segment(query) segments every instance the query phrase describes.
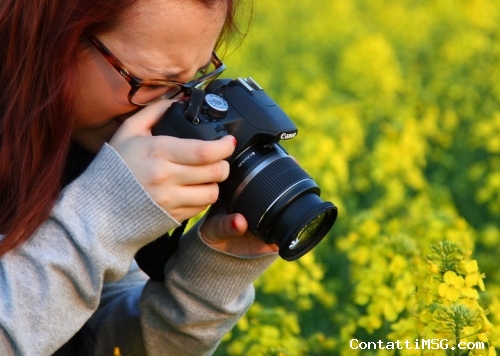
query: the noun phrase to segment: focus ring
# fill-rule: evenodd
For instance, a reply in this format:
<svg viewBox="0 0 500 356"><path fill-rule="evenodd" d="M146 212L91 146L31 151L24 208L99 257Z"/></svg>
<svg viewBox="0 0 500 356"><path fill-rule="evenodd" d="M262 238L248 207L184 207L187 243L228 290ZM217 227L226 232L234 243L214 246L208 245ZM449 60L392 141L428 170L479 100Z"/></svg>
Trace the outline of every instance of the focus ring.
<svg viewBox="0 0 500 356"><path fill-rule="evenodd" d="M269 210L272 205L280 195L298 182L307 179L312 179L291 157L287 156L278 159L272 162L261 170L243 189L238 197L236 197L232 212L236 212L243 213L248 222L249 230L255 233L258 224L265 212Z"/></svg>

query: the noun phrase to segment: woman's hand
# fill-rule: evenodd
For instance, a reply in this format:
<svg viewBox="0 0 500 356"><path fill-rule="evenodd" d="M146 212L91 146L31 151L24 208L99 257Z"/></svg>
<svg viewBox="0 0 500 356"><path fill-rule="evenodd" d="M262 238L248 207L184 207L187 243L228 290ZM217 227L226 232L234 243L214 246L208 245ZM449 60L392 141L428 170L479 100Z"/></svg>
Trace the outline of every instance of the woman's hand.
<svg viewBox="0 0 500 356"><path fill-rule="evenodd" d="M146 107L125 121L118 130L110 141L110 145L118 152L144 188L156 203L169 213L176 221L182 221L195 216L217 200L219 193L218 183L226 179L229 173L229 164L225 159L233 153L236 142L234 136L228 136L216 141L207 141L188 139L183 139L167 136L152 136L151 129L173 102L164 100Z"/></svg>
<svg viewBox="0 0 500 356"><path fill-rule="evenodd" d="M219 202L210 208L208 215L201 228L201 235L204 241L212 247L221 251L240 256L254 256L278 251L278 247L274 244L267 244L255 236L247 230L248 226L247 222L243 215L239 214L234 214L226 215L224 207Z"/></svg>

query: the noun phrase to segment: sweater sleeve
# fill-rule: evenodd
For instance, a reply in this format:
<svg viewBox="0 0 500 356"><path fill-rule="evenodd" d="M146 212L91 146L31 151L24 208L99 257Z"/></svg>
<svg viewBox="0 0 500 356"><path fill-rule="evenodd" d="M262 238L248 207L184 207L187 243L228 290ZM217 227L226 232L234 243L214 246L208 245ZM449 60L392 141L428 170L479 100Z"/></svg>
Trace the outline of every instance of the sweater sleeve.
<svg viewBox="0 0 500 356"><path fill-rule="evenodd" d="M269 254L247 258L229 255L213 249L204 243L199 236L198 227L193 228L181 238L181 245L165 267L165 282L147 281L147 276L139 270L137 265L133 263L127 276L119 281L105 284L99 308L86 325L81 336L84 341L83 356L108 356L113 354L114 348L119 347L122 355L141 356L176 356L191 355L195 356L212 355L222 338L248 309L254 298L253 282L276 258L278 254Z"/></svg>
<svg viewBox="0 0 500 356"><path fill-rule="evenodd" d="M152 201L118 154L111 146L105 145L88 169L77 179L63 190L49 217L26 243L0 257L0 355L50 355L69 339L90 317L98 307L104 282L117 280L125 275L137 249L179 225L176 221Z"/></svg>
<svg viewBox="0 0 500 356"><path fill-rule="evenodd" d="M250 257L235 256L215 250L205 243L199 235L199 223L182 237L178 249L165 266L165 283L149 281L145 286L141 299L141 321L146 350L149 356L177 356L192 355L200 356L212 354L222 338L248 309L254 300L254 290L252 282L277 259L277 254L273 253Z"/></svg>

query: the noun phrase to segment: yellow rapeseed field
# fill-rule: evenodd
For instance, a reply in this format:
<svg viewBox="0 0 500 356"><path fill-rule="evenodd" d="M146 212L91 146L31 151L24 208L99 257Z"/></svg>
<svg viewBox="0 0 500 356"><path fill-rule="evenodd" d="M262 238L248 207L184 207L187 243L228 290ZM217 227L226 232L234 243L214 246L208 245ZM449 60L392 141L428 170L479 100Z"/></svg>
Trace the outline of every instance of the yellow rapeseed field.
<svg viewBox="0 0 500 356"><path fill-rule="evenodd" d="M220 346L216 355L495 355L500 346L500 276L499 272L500 240L500 2L495 0L323 0L293 2L270 0L255 2L252 30L237 52L228 51L225 61L228 65L227 77L253 77L290 116L299 128L299 135L285 144L287 149L321 186L323 199L333 201L339 208L339 218L329 235L312 252L295 262L279 261L257 281L257 302Z"/></svg>

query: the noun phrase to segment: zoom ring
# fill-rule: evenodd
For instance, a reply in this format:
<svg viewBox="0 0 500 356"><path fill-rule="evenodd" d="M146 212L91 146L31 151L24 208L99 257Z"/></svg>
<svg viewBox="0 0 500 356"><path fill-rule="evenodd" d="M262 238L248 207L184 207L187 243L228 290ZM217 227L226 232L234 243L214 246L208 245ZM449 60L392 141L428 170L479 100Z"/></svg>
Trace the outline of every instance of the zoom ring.
<svg viewBox="0 0 500 356"><path fill-rule="evenodd" d="M243 214L247 220L250 231L255 232L260 220L265 213L279 197L291 187L297 183L306 179L312 179L291 157L287 156L278 159L272 162L261 170L243 189L240 194L235 200L232 212L238 212Z"/></svg>

